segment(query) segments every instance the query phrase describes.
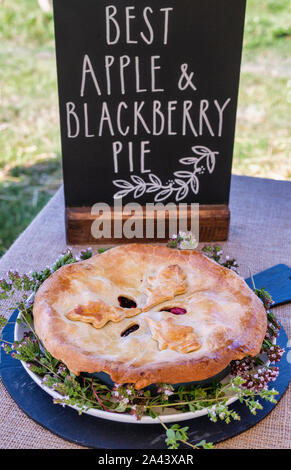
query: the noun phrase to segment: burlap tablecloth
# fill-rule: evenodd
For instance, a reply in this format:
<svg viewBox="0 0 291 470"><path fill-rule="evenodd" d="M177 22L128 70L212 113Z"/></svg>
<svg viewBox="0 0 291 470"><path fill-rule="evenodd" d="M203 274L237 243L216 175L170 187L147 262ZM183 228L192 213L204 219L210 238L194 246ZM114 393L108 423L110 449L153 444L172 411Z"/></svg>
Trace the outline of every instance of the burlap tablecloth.
<svg viewBox="0 0 291 470"><path fill-rule="evenodd" d="M232 180L230 204L231 212L231 227L228 241L222 244L224 252L237 259L240 267L240 274L247 277L249 267L255 273L279 263L291 264L291 183L279 181L237 176L233 176ZM0 261L0 278L4 277L9 269L16 269L23 273L49 265L54 262L57 256L66 249L64 222L64 206L62 189L61 188L48 204L16 241ZM78 446L61 439L43 428L27 417L10 397L0 380L0 448L78 448ZM289 389L284 397L268 417L251 429L236 437L218 444L218 448L232 448L248 449L259 448L291 448L291 394ZM291 325L291 304L276 308L275 312L290 337ZM1 303L1 314L8 316L13 303L8 300ZM78 251L81 247L73 247L74 251Z"/></svg>

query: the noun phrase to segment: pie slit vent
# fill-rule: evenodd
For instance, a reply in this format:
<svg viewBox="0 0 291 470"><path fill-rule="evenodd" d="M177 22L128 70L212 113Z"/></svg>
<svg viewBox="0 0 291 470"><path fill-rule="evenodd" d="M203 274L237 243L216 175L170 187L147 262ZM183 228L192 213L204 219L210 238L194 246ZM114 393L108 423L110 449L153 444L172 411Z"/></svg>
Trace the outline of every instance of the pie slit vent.
<svg viewBox="0 0 291 470"><path fill-rule="evenodd" d="M85 373L104 372L110 375L113 382L120 384L130 383L139 389L155 383L181 383L202 381L218 374L234 360L259 354L267 327L266 311L261 301L239 275L193 250L178 250L151 244L130 244L112 248L87 260L64 266L55 272L41 285L36 294L33 310L35 331L47 350L76 374Z"/></svg>
<svg viewBox="0 0 291 470"><path fill-rule="evenodd" d="M120 307L125 308L136 308L137 306L136 302L134 300L130 299L127 297L123 296L119 296L118 299L118 300Z"/></svg>
<svg viewBox="0 0 291 470"><path fill-rule="evenodd" d="M185 315L187 312L187 310L181 307L166 307L168 308L163 308L159 311L169 312L175 315Z"/></svg>
<svg viewBox="0 0 291 470"><path fill-rule="evenodd" d="M138 330L139 329L139 325L136 323L132 323L134 324L129 325L125 330L121 332L121 337L124 337L128 336L132 333Z"/></svg>

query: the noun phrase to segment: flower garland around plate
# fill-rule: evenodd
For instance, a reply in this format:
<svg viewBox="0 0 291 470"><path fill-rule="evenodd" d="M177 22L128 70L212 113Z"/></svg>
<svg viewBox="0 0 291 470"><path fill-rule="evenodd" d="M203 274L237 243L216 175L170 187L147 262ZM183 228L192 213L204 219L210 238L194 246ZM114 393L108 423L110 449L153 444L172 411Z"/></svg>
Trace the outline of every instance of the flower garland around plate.
<svg viewBox="0 0 291 470"><path fill-rule="evenodd" d="M208 387L181 386L176 390L169 384L158 384L158 394L152 394L150 390L136 391L132 384L116 385L111 389L97 379L73 375L65 365L53 357L42 345L33 328L33 301L27 302L29 292L36 292L42 283L54 272L62 266L90 258L93 251L89 248L80 252L79 256L74 256L70 248L61 255L52 267L47 267L40 272L21 275L17 272L9 271L7 278L0 280L0 300L14 295L18 292L22 292L22 299L15 305L21 314L17 321L24 324L29 330L21 341L9 343L0 337L0 343L5 352L14 358L25 362L31 371L41 377L44 384L61 395L61 399L54 399L54 403L64 406L69 405L77 407L80 414L90 408L119 413L129 413L136 416L137 421L146 415L158 419L165 430L166 436L165 441L169 449L177 449L182 444L195 448L213 448L213 444L204 440L194 444L189 441L187 433L189 427L182 427L177 423L168 428L159 417L166 408L174 409L180 413L207 409L209 419L213 422L221 420L228 424L231 420L240 420L240 416L226 404L229 399L235 396L255 415L258 409L262 409L262 404L256 399L259 397L276 404L275 396L279 393L275 390L268 388L268 384L277 378L280 369L271 364L279 361L285 351L272 341L277 337L280 326L270 308L273 302L267 291L253 287L256 294L263 302L268 320L268 326L261 352L267 354L270 363L267 367L258 356L254 358L247 357L242 360L231 362L231 379L226 385L215 381ZM221 265L237 272L238 264L227 256L223 260L221 247L217 246L206 246L201 250L204 254ZM192 249L196 247L196 242L191 233L180 232L169 240L168 246L177 249ZM7 323L7 319L0 314L0 331ZM101 253L106 250L102 248L97 251Z"/></svg>

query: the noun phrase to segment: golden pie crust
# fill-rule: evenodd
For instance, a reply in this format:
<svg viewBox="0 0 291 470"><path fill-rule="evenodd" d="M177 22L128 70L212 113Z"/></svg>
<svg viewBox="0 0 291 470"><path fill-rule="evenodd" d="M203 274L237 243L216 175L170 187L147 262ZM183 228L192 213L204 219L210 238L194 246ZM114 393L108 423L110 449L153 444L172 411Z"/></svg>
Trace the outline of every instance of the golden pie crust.
<svg viewBox="0 0 291 470"><path fill-rule="evenodd" d="M90 373L104 371L117 383L134 383L137 390L153 383L176 383L202 380L213 376L221 371L233 360L258 355L267 329L266 313L262 302L236 273L219 265L202 254L191 250L177 250L151 244L131 244L117 247L84 261L62 267L48 278L39 289L36 295L33 309L35 329L47 350L55 357L65 363L69 369L77 375L81 372ZM130 299L137 303L135 308L122 308L119 303L120 296ZM138 329L127 335L122 335L131 325L139 325ZM177 315L168 311L174 307L181 314Z"/></svg>

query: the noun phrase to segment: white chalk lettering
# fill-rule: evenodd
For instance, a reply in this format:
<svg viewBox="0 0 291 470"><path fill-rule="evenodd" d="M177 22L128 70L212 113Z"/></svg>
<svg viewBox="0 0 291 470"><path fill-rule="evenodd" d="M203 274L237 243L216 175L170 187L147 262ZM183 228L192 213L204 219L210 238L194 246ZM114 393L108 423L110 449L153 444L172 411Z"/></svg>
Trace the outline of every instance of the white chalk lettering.
<svg viewBox="0 0 291 470"><path fill-rule="evenodd" d="M106 102L103 102L102 108L102 112L99 127L99 135L100 137L103 133L103 128L104 122L107 122L111 135L114 136L114 132L108 107Z"/></svg>
<svg viewBox="0 0 291 470"><path fill-rule="evenodd" d="M84 112L85 128L85 137L89 138L94 137L95 137L95 134L91 134L89 133L88 122L88 104L86 103L84 103Z"/></svg>
<svg viewBox="0 0 291 470"><path fill-rule="evenodd" d="M141 144L141 163L140 165L141 169L141 173L147 173L152 171L149 169L145 169L144 158L145 160L145 154L152 152L147 148L145 147L151 144L150 143L149 141L142 141Z"/></svg>
<svg viewBox="0 0 291 470"><path fill-rule="evenodd" d="M125 55L120 57L120 74L121 92L123 94L125 94L125 86L124 73L124 69L130 64L130 60L129 56Z"/></svg>
<svg viewBox="0 0 291 470"><path fill-rule="evenodd" d="M138 102L134 102L134 135L137 135L138 133L138 123L140 122L147 133L150 134L151 132L144 119L142 115L141 116L141 111L144 106L145 102L143 101L139 103Z"/></svg>
<svg viewBox="0 0 291 470"><path fill-rule="evenodd" d="M81 92L80 94L82 98L84 95L87 74L90 74L96 89L98 95L101 95L101 91L95 74L93 68L91 61L88 55L84 56L82 73Z"/></svg>
<svg viewBox="0 0 291 470"><path fill-rule="evenodd" d="M137 44L137 41L130 38L130 21L136 18L135 15L130 15L130 10L135 10L135 6L125 7L126 15L126 42L129 44Z"/></svg>
<svg viewBox="0 0 291 470"><path fill-rule="evenodd" d="M174 10L172 9L174 8L161 8L160 11L164 12L164 37L163 41L164 45L167 45L168 43L168 39L169 21L169 12Z"/></svg>
<svg viewBox="0 0 291 470"><path fill-rule="evenodd" d="M200 111L199 130L199 134L202 135L203 135L203 122L205 122L208 129L212 137L213 136L215 135L208 119L206 112L209 107L209 101L205 99L200 101Z"/></svg>
<svg viewBox="0 0 291 470"><path fill-rule="evenodd" d="M141 92L145 92L148 90L144 88L145 89L140 88L140 76L139 69L140 71L139 58L137 55L135 58L135 64L136 82L136 92L140 93Z"/></svg>
<svg viewBox="0 0 291 470"><path fill-rule="evenodd" d="M157 100L156 99L153 103L153 135L160 135L163 133L165 125L165 119L164 115L161 111L161 102ZM161 118L160 119L160 127L158 131L157 124L157 117Z"/></svg>
<svg viewBox="0 0 291 470"><path fill-rule="evenodd" d="M223 122L223 115L224 111L230 102L232 98L228 98L225 102L223 106L221 108L217 100L214 100L214 103L218 111L219 115L219 125L218 136L220 137L222 136Z"/></svg>
<svg viewBox="0 0 291 470"><path fill-rule="evenodd" d="M111 6L107 6L105 10L106 14L106 40L108 45L115 44L119 41L120 35L120 29L118 23L115 18L117 12L117 8L113 5L109 5ZM111 26L114 26L115 30L115 35L114 39L111 39L111 34L112 30Z"/></svg>
<svg viewBox="0 0 291 470"><path fill-rule="evenodd" d="M151 88L152 92L164 92L164 89L162 88L156 88L156 70L160 70L162 66L156 65L156 63L160 58L160 56L152 56L151 59L151 84L152 82Z"/></svg>
<svg viewBox="0 0 291 470"><path fill-rule="evenodd" d="M152 44L154 39L154 34L153 29L149 20L148 17L147 13L149 12L153 15L153 11L151 7L146 7L144 10L143 15L145 22L146 25L148 29L149 34L149 38L147 38L145 34L142 31L140 34L142 38L146 44Z"/></svg>
<svg viewBox="0 0 291 470"><path fill-rule="evenodd" d="M105 68L106 74L107 90L107 94L110 95L111 93L111 82L110 73L110 69L114 62L114 57L112 56L107 56L106 54L105 59Z"/></svg>
<svg viewBox="0 0 291 470"><path fill-rule="evenodd" d="M128 125L124 131L121 124L121 110L123 109L127 109L128 107L126 103L124 102L120 102L117 109L117 126L118 130L121 135L126 136L129 132L129 127Z"/></svg>
<svg viewBox="0 0 291 470"><path fill-rule="evenodd" d="M67 118L67 134L68 138L75 138L79 135L80 129L80 125L78 117L76 113L75 112L75 104L72 102L67 102L66 104ZM75 124L75 133L72 133L71 120L72 118Z"/></svg>

